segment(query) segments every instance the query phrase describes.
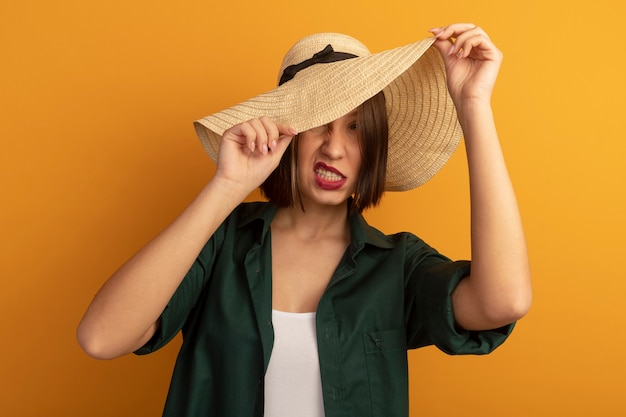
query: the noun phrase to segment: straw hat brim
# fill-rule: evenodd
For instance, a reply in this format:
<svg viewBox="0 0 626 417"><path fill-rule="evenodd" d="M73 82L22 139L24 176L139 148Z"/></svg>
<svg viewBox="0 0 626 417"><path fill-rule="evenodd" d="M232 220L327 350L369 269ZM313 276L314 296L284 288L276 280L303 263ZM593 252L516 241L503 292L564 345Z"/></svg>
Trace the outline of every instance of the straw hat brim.
<svg viewBox="0 0 626 417"><path fill-rule="evenodd" d="M390 191L404 191L420 186L433 176L448 160L458 145L462 134L454 106L447 90L443 60L438 50L432 46L435 38L428 38L411 44L382 52L331 63L314 65L301 71L289 82L229 108L194 121L194 126L204 149L213 160L217 160L220 141L224 131L236 124L263 116L286 124L300 132L326 124L348 113L382 90L385 94L389 125L389 141L388 164L385 190Z"/></svg>

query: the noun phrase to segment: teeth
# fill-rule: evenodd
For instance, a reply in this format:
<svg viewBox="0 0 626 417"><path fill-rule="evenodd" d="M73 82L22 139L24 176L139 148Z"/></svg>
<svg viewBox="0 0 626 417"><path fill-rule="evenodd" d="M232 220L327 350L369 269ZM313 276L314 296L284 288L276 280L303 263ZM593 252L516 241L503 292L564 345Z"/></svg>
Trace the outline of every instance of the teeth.
<svg viewBox="0 0 626 417"><path fill-rule="evenodd" d="M342 176L341 176L336 173L322 169L323 168L318 168L316 171L317 175L321 177L323 179L329 181L338 181L342 179Z"/></svg>

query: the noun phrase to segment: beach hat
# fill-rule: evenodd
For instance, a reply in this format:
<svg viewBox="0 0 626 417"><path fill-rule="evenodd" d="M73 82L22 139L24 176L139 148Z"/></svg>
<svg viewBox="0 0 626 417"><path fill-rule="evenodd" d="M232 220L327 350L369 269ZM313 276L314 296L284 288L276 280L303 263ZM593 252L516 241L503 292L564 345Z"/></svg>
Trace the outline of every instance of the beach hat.
<svg viewBox="0 0 626 417"><path fill-rule="evenodd" d="M420 186L433 176L448 160L458 145L462 134L454 106L447 88L444 62L439 52L433 45L434 37L429 38L400 47L373 54L359 41L349 36L335 33L319 33L301 39L286 54L279 72L279 86L234 106L195 121L194 126L204 149L213 160L217 159L220 140L224 131L238 123L263 116L285 123L299 132L329 123L348 113L382 90L385 96L389 125L388 158L385 191L404 191Z"/></svg>

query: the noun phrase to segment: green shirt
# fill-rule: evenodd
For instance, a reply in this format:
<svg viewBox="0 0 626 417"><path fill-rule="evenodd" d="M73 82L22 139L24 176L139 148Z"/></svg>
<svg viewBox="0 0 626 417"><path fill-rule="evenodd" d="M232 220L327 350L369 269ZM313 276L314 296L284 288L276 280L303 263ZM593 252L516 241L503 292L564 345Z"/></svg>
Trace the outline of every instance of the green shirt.
<svg viewBox="0 0 626 417"><path fill-rule="evenodd" d="M482 333L464 331L455 327L450 294L460 280L469 273L470 262L451 262L411 233L401 233L387 236L368 225L360 214L349 217L351 242L319 303L316 316L316 328L325 413L326 417L408 416L408 375L407 350L433 344L448 354L488 354L505 340L514 325ZM152 339L135 353L145 354L162 347L182 329L183 342L175 367L163 416L174 417L250 417L263 415L264 375L268 365L273 343L271 288L271 234L269 227L277 208L267 203L246 203L237 208L226 220L207 243L161 316L161 325Z"/></svg>

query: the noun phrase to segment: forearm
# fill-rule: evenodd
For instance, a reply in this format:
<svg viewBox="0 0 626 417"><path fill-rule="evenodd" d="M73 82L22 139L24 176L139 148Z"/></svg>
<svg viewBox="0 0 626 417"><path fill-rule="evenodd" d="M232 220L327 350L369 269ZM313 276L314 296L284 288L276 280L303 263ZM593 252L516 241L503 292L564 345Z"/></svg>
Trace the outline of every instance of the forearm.
<svg viewBox="0 0 626 417"><path fill-rule="evenodd" d="M134 351L145 343L154 333L157 321L169 300L208 240L227 216L246 195L246 191L230 186L223 182L214 180L208 184L184 212L113 274L96 295L79 325L77 335L80 344L87 353L98 358L112 358Z"/></svg>
<svg viewBox="0 0 626 417"><path fill-rule="evenodd" d="M530 274L524 233L515 194L509 177L499 142L490 105L486 102L466 102L459 109L459 116L464 131L470 179L472 265L470 276L461 283L453 295L455 315L460 325L468 329L481 329L499 327L521 318L529 308L531 296Z"/></svg>

